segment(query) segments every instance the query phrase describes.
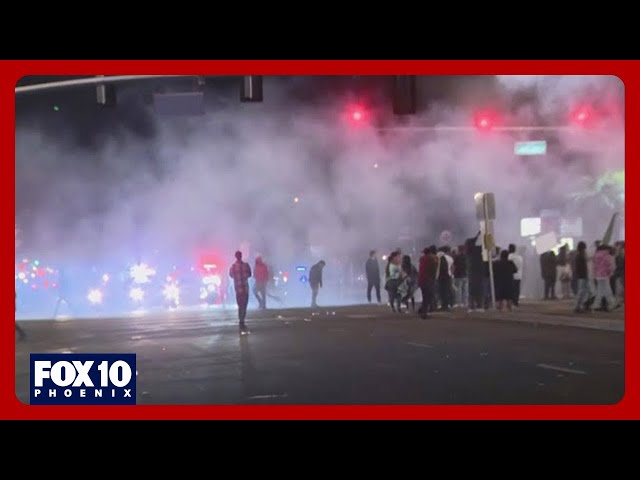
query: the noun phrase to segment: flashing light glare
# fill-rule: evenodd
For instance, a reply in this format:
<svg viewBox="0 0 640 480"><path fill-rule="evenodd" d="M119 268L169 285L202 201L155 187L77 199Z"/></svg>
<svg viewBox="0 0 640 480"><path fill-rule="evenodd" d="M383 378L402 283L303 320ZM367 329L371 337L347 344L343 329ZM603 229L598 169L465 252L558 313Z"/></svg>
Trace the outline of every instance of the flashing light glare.
<svg viewBox="0 0 640 480"><path fill-rule="evenodd" d="M374 169L377 169L378 167L378 163L375 163L373 166Z"/></svg>
<svg viewBox="0 0 640 480"><path fill-rule="evenodd" d="M33 273L30 274L31 278L35 278L37 276Z"/></svg>
<svg viewBox="0 0 640 480"><path fill-rule="evenodd" d="M489 130L493 128L495 123L496 116L493 112L487 111L482 111L475 114L474 120L475 126L480 130Z"/></svg>
<svg viewBox="0 0 640 480"><path fill-rule="evenodd" d="M22 260L23 263L28 263L28 259L24 258Z"/></svg>
<svg viewBox="0 0 640 480"><path fill-rule="evenodd" d="M206 286L206 290L207 292L211 292L215 291L216 288L214 284L211 283Z"/></svg>
<svg viewBox="0 0 640 480"><path fill-rule="evenodd" d="M51 288L57 288L57 283L53 283L51 286L53 287Z"/></svg>
<svg viewBox="0 0 640 480"><path fill-rule="evenodd" d="M201 289L200 295L200 299L202 300L206 299L208 295L208 291L205 289Z"/></svg>
<svg viewBox="0 0 640 480"><path fill-rule="evenodd" d="M54 111L58 112L60 109L61 108L57 105L54 105L53 108Z"/></svg>
<svg viewBox="0 0 640 480"><path fill-rule="evenodd" d="M592 107L588 105L581 105L574 110L571 115L571 118L574 123L584 126L588 124L592 124L594 117L594 113Z"/></svg>
<svg viewBox="0 0 640 480"><path fill-rule="evenodd" d="M166 285L163 291L164 296L168 300L172 300L177 302L179 300L180 292L179 288L175 283L171 283Z"/></svg>
<svg viewBox="0 0 640 480"><path fill-rule="evenodd" d="M35 284L33 284L31 285L32 289L37 289L37 285Z"/></svg>
<svg viewBox="0 0 640 480"><path fill-rule="evenodd" d="M299 201L299 197L294 197L294 203L298 203Z"/></svg>
<svg viewBox="0 0 640 480"><path fill-rule="evenodd" d="M167 282L172 282L173 280L171 276L167 276L166 279Z"/></svg>
<svg viewBox="0 0 640 480"><path fill-rule="evenodd" d="M93 289L88 293L87 297L90 303L94 304L98 304L102 303L103 297L103 296L102 292L98 289Z"/></svg>
<svg viewBox="0 0 640 480"><path fill-rule="evenodd" d="M383 255L382 258L383 261L386 261L387 259L387 255Z"/></svg>
<svg viewBox="0 0 640 480"><path fill-rule="evenodd" d="M138 287L133 287L130 291L129 295L132 300L137 301L142 301L144 298L144 290Z"/></svg>
<svg viewBox="0 0 640 480"><path fill-rule="evenodd" d="M347 119L353 123L358 124L363 123L366 118L366 113L364 108L360 105L351 105L347 110Z"/></svg>
<svg viewBox="0 0 640 480"><path fill-rule="evenodd" d="M207 264L203 264L203 268L207 270L210 270L218 268L216 264L208 263Z"/></svg>
<svg viewBox="0 0 640 480"><path fill-rule="evenodd" d="M39 266L40 262L37 260L36 260L33 262L35 266Z"/></svg>
<svg viewBox="0 0 640 480"><path fill-rule="evenodd" d="M37 267L35 266L33 266L32 269L32 271L35 271L33 272L37 271Z"/></svg>
<svg viewBox="0 0 640 480"><path fill-rule="evenodd" d="M102 279L104 283L108 282L110 278L108 274L107 275L106 273L102 275Z"/></svg>
<svg viewBox="0 0 640 480"><path fill-rule="evenodd" d="M302 266L298 266L297 268L296 266L296 271L300 272L304 272L306 271L306 267Z"/></svg>
<svg viewBox="0 0 640 480"><path fill-rule="evenodd" d="M286 276L283 277L283 282L287 283L288 281L288 277Z"/></svg>
<svg viewBox="0 0 640 480"><path fill-rule="evenodd" d="M18 277L20 280L24 280L26 277L25 273L24 272L20 272L18 275Z"/></svg>
<svg viewBox="0 0 640 480"><path fill-rule="evenodd" d="M210 275L209 276L205 276L202 280L205 285L210 285L214 287L218 287L221 285L222 281L220 276L218 275Z"/></svg>
<svg viewBox="0 0 640 480"><path fill-rule="evenodd" d="M141 263L131 267L130 271L130 275L134 282L140 284L149 283L150 279L156 273L154 269L143 263Z"/></svg>

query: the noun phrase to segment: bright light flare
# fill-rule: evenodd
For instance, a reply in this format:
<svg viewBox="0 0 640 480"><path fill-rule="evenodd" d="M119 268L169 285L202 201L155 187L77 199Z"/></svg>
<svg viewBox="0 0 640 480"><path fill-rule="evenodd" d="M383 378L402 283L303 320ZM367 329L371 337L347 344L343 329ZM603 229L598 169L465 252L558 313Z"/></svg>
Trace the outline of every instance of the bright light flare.
<svg viewBox="0 0 640 480"><path fill-rule="evenodd" d="M180 294L180 290L178 286L174 283L170 283L165 286L163 292L164 297L168 300L178 302L179 300Z"/></svg>
<svg viewBox="0 0 640 480"><path fill-rule="evenodd" d="M208 275L204 277L203 277L202 281L205 285L209 286L210 285L216 288L220 286L222 282L221 277L218 275Z"/></svg>
<svg viewBox="0 0 640 480"><path fill-rule="evenodd" d="M142 301L144 298L144 290L139 287L135 287L130 290L130 291L129 295L132 300L137 301Z"/></svg>
<svg viewBox="0 0 640 480"><path fill-rule="evenodd" d="M87 297L90 303L95 305L96 304L101 304L103 300L103 296L102 292L98 289L93 289L91 290L90 290Z"/></svg>
<svg viewBox="0 0 640 480"><path fill-rule="evenodd" d="M110 280L110 276L106 273L102 275L102 280L105 284L106 283Z"/></svg>
<svg viewBox="0 0 640 480"><path fill-rule="evenodd" d="M130 272L130 276L134 281L135 283L142 284L148 283L151 279L151 277L155 275L156 271L154 269L143 263L135 265L131 267Z"/></svg>
<svg viewBox="0 0 640 480"><path fill-rule="evenodd" d="M499 122L499 117L497 113L493 111L489 110L482 110L475 113L474 118L474 123L477 129L483 131L488 131L493 129Z"/></svg>
<svg viewBox="0 0 640 480"><path fill-rule="evenodd" d="M570 119L573 124L583 127L587 127L592 126L596 123L597 117L596 113L594 109L591 105L586 104L582 104L577 106L572 110Z"/></svg>

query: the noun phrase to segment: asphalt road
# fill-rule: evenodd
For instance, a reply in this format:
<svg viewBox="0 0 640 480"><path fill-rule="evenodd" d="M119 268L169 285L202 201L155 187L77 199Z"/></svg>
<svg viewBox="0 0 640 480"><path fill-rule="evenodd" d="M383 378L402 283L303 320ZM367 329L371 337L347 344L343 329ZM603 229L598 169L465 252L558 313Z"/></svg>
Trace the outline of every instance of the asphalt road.
<svg viewBox="0 0 640 480"><path fill-rule="evenodd" d="M377 305L333 308L251 311L247 320L252 334L240 338L234 311L176 313L136 318L23 322L29 339L16 343L16 394L20 400L28 404L29 353L62 352L132 352L137 354L137 400L139 404L608 404L619 402L624 392L624 333L499 320L499 313L437 314L424 321L413 315L392 314L386 307ZM509 315L535 315L536 306Z"/></svg>

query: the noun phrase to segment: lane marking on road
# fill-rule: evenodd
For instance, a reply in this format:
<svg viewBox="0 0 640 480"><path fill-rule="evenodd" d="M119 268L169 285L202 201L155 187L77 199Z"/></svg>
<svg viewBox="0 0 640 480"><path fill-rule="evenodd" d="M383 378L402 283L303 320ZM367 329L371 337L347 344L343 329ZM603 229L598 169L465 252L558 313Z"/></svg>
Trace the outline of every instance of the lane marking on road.
<svg viewBox="0 0 640 480"><path fill-rule="evenodd" d="M367 319L376 318L376 316L375 315L365 314L352 314L350 315L346 315L347 318L358 319Z"/></svg>
<svg viewBox="0 0 640 480"><path fill-rule="evenodd" d="M413 346L421 348L433 348L433 346L432 345L416 343L411 342L407 342L407 345Z"/></svg>
<svg viewBox="0 0 640 480"><path fill-rule="evenodd" d="M259 395L248 397L248 399L253 400L263 399L284 398L288 397L288 394L284 393L286 394L275 394Z"/></svg>
<svg viewBox="0 0 640 480"><path fill-rule="evenodd" d="M545 369L558 371L566 373L571 373L576 374L585 375L588 373L586 372L581 370L571 369L563 367L546 364L539 364L536 366Z"/></svg>

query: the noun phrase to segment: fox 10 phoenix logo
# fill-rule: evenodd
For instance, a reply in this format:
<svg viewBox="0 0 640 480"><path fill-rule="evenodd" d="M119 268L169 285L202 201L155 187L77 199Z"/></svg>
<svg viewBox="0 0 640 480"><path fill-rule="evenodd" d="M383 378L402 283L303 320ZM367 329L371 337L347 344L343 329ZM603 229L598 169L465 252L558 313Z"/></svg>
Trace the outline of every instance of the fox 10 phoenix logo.
<svg viewBox="0 0 640 480"><path fill-rule="evenodd" d="M37 354L31 353L30 358L30 405L136 405L136 354Z"/></svg>

